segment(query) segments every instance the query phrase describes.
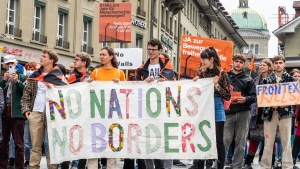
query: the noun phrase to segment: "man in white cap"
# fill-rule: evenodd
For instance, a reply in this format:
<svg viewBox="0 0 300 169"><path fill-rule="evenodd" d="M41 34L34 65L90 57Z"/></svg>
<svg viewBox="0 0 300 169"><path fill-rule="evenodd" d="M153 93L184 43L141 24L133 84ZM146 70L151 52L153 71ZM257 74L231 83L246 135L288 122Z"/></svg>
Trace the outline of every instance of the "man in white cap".
<svg viewBox="0 0 300 169"><path fill-rule="evenodd" d="M3 78L0 82L0 86L4 92L4 100L5 106L4 111L2 117L3 122L2 123L2 127L3 139L0 145L0 168L8 168L8 156L10 135L12 134L15 144L15 168L23 168L24 164L24 137L23 139L24 131L24 127L25 119L22 114L21 107L21 100L23 93L24 86L23 82L26 80L26 76L20 73L16 68L17 62L14 55L6 55L4 58L3 67L7 70L4 74Z"/></svg>

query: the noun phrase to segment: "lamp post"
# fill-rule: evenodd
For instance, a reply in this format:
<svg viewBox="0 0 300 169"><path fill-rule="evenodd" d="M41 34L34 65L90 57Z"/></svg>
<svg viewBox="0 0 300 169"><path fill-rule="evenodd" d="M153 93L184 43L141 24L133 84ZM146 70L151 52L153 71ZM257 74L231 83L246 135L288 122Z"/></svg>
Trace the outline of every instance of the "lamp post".
<svg viewBox="0 0 300 169"><path fill-rule="evenodd" d="M118 29L120 25L119 24L116 28L116 43L118 41L117 37L118 31Z"/></svg>
<svg viewBox="0 0 300 169"><path fill-rule="evenodd" d="M105 27L105 43L107 39L106 40L107 35L106 34L107 30L106 30L109 24L108 22L107 25Z"/></svg>
<svg viewBox="0 0 300 169"><path fill-rule="evenodd" d="M124 41L126 41L126 31L128 27L127 25L124 31Z"/></svg>

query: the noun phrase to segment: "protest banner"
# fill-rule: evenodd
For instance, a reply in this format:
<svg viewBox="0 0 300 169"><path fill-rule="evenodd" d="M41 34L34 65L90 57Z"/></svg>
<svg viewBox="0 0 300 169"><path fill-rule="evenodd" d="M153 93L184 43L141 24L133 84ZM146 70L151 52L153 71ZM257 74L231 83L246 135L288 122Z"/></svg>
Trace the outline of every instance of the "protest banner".
<svg viewBox="0 0 300 169"><path fill-rule="evenodd" d="M142 65L142 49L140 48L114 48L115 52L119 65L118 69L136 69L140 66Z"/></svg>
<svg viewBox="0 0 300 169"><path fill-rule="evenodd" d="M202 37L194 36L182 35L181 37L180 58L180 75L181 77L189 79L194 77L197 75L197 71L201 65L201 62L200 53L204 50L209 47L214 47L217 52L219 57L220 57L222 70L224 68L226 72L230 71L231 67L230 65L232 62L233 46L233 42L229 41Z"/></svg>
<svg viewBox="0 0 300 169"><path fill-rule="evenodd" d="M213 93L214 95L213 78L208 78L199 80L195 82L190 80L173 82L154 82L150 83L142 82L118 82L120 83L106 82L78 83L66 86L54 87L47 89L47 101L46 110L49 145L51 163L56 163L78 159L87 159L104 157L109 158L161 159L217 159L215 129L214 102Z"/></svg>
<svg viewBox="0 0 300 169"><path fill-rule="evenodd" d="M100 43L105 42L131 42L131 35L132 13L132 4L129 2L102 2L104 3L99 3L99 41Z"/></svg>
<svg viewBox="0 0 300 169"><path fill-rule="evenodd" d="M265 107L280 106L295 105L300 104L300 92L299 81L296 82L284 83L273 84L259 85L256 86L257 100L258 107Z"/></svg>

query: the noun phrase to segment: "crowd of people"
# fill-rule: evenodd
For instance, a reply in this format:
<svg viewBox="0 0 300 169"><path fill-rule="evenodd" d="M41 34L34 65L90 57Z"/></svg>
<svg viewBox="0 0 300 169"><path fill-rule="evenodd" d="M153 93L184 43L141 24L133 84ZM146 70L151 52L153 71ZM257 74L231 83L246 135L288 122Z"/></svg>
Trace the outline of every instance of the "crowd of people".
<svg viewBox="0 0 300 169"><path fill-rule="evenodd" d="M300 128L296 129L293 145L290 141L295 124L297 125L300 119L300 105L291 105L267 107L263 108L257 107L256 96L256 85L293 82L300 79L300 71L296 69L289 73L285 69L285 59L283 55L275 56L272 60L266 59L260 60L259 75L253 79L245 73L246 59L243 55L234 55L232 61L232 68L228 73L222 70L220 60L217 52L212 46L200 53L202 65L198 72L198 76L194 77L194 81L203 78L213 78L214 88L214 97L216 145L218 156L214 161L216 168L222 169L228 159L232 161L228 168L240 169L250 169L256 152L260 146L260 158L261 169L269 169L275 166L275 147L282 149L282 161L281 168L287 169L298 168L295 166L300 146ZM70 65L70 72L68 73L63 65L57 63L59 58L56 52L50 49L44 49L41 53L40 63L30 62L25 65L25 71L21 69L14 55L4 55L3 66L6 70L0 83L0 169L12 168L19 169L28 168L39 169L44 146L47 159L47 165L49 169L67 169L71 168L85 169L87 165L87 159L62 162L60 165L50 164L49 157L47 131L47 123L45 114L46 100L46 88L54 86L60 86L82 82L103 81L112 81L116 83L126 80L124 71L118 69L118 62L113 48L105 47L100 50L100 64L95 69L91 67L91 58L87 53L81 52L76 53L74 60ZM134 72L130 72L127 80L143 81L147 83L179 80L177 72L173 68L168 55L162 53L162 43L156 39L148 41L147 50L149 59ZM171 169L174 165L187 166L177 159L125 159L123 169L152 169L156 168ZM98 168L117 169L116 159L109 158L95 159ZM200 160L194 160L190 169L212 168L212 160ZM230 102L229 108L225 108L224 101ZM249 139L249 146L247 146L247 139ZM280 146L275 146L276 141Z"/></svg>

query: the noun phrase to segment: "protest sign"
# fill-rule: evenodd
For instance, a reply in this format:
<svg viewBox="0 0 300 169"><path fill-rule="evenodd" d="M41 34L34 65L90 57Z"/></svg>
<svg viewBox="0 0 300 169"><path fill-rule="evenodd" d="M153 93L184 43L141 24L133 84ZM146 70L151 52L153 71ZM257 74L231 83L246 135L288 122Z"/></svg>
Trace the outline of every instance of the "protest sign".
<svg viewBox="0 0 300 169"><path fill-rule="evenodd" d="M226 72L230 71L231 67L230 65L232 62L233 47L233 43L230 41L221 40L217 39L207 38L195 36L182 35L181 38L180 60L180 76L184 77L185 78L192 78L196 76L197 75L196 73L200 66L201 66L201 62L200 53L204 50L209 47L214 47L214 48L217 52L221 62L221 66Z"/></svg>
<svg viewBox="0 0 300 169"><path fill-rule="evenodd" d="M257 100L258 107L265 107L280 106L295 105L300 104L300 92L299 81L296 82L284 83L273 84L259 85L256 86Z"/></svg>
<svg viewBox="0 0 300 169"><path fill-rule="evenodd" d="M120 83L106 82L78 83L66 86L54 87L47 90L47 102L46 109L49 144L51 163L56 163L78 159L87 159L104 157L109 158L163 159L217 159L215 129L214 102L213 93L214 95L213 78L208 78L199 80L195 82L190 80L173 82L155 82L149 83L143 82L118 82Z"/></svg>
<svg viewBox="0 0 300 169"><path fill-rule="evenodd" d="M136 69L140 66L142 65L142 49L140 48L114 48L115 52L119 65L118 69Z"/></svg>
<svg viewBox="0 0 300 169"><path fill-rule="evenodd" d="M99 42L131 42L131 35L132 13L132 4L128 2L102 2L104 3L99 3Z"/></svg>

